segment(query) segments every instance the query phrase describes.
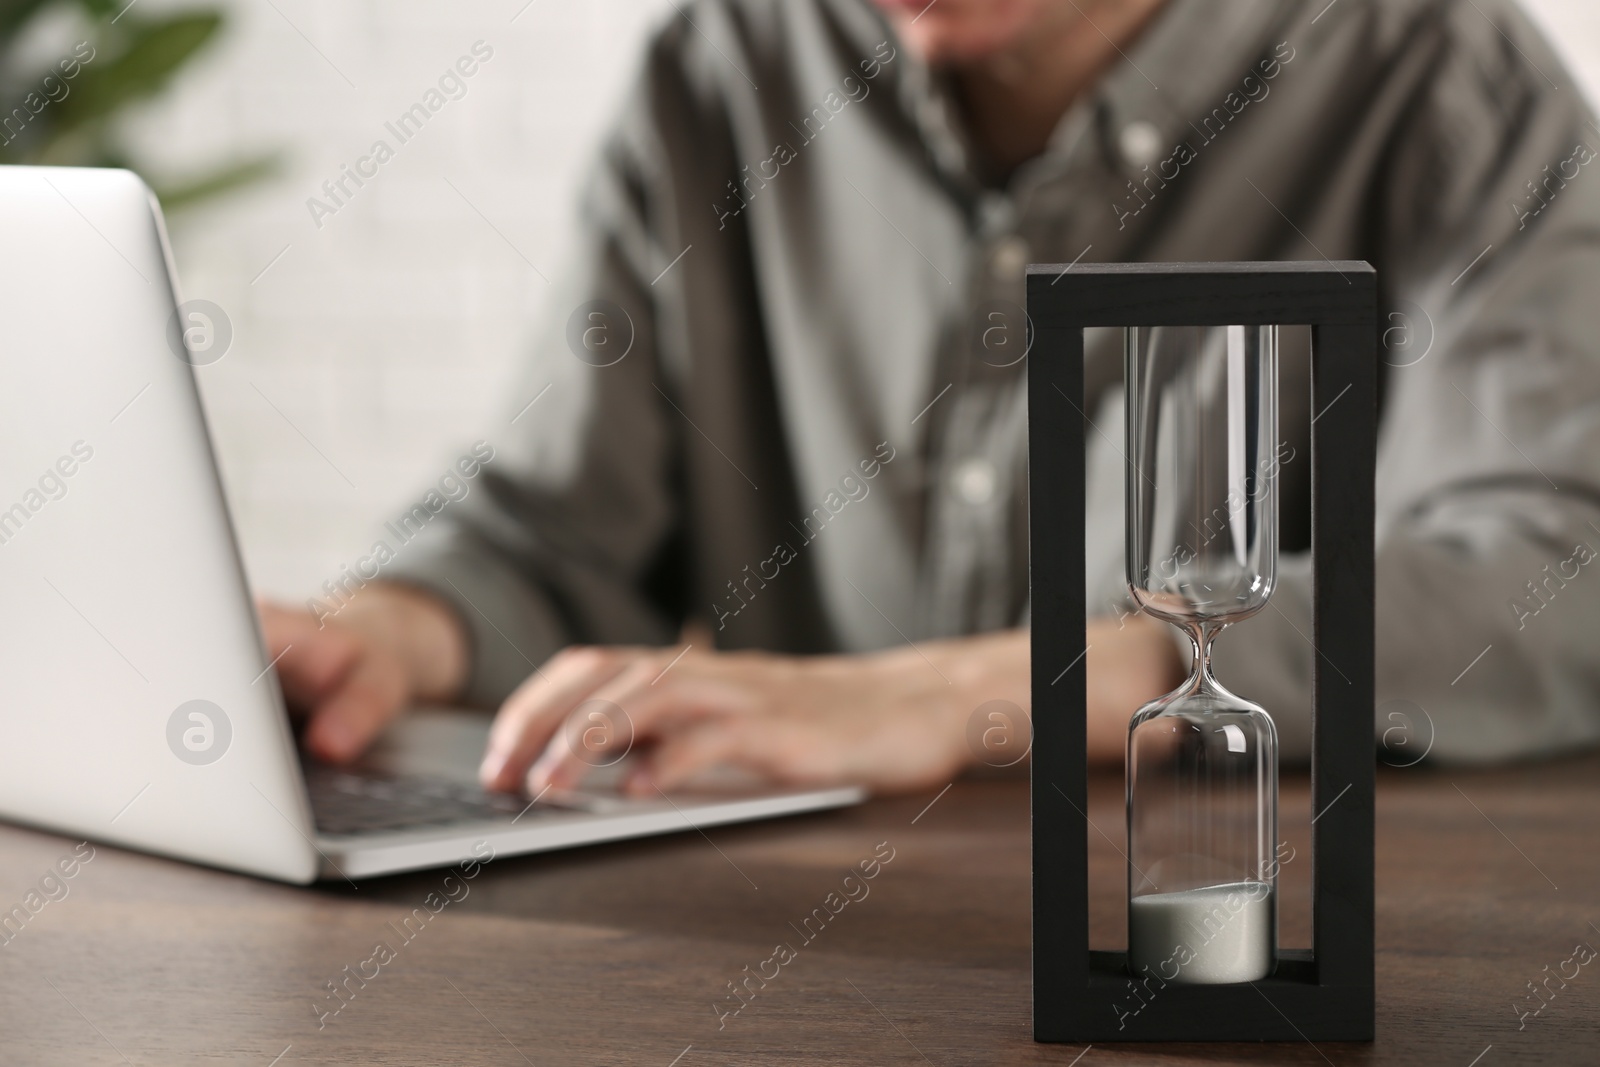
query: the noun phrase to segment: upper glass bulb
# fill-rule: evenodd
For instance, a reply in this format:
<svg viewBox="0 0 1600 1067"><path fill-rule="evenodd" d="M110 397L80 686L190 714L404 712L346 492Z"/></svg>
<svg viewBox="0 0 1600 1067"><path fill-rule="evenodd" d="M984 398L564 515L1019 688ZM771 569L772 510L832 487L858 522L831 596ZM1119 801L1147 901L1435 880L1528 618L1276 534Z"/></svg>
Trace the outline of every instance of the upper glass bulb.
<svg viewBox="0 0 1600 1067"><path fill-rule="evenodd" d="M1277 326L1271 326L1129 328L1126 332L1128 424L1131 450L1127 474L1127 579L1133 600L1146 612L1186 628L1198 624L1224 625L1249 617L1265 605L1274 587L1277 532L1275 490L1279 454L1277 440Z"/></svg>

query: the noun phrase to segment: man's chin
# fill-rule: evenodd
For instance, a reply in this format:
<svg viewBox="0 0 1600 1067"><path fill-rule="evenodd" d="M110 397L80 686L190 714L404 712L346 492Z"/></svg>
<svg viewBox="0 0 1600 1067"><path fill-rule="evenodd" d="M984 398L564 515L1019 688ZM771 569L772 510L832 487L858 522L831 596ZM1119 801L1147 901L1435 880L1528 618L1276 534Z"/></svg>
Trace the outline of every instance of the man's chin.
<svg viewBox="0 0 1600 1067"><path fill-rule="evenodd" d="M1013 47L1019 34L1018 22L1026 22L1022 11L1005 11L1011 4L1001 3L1001 10L987 9L975 10L954 0L936 0L931 6L924 0L873 0L888 20L905 49L930 65L957 65L982 62L1003 54Z"/></svg>

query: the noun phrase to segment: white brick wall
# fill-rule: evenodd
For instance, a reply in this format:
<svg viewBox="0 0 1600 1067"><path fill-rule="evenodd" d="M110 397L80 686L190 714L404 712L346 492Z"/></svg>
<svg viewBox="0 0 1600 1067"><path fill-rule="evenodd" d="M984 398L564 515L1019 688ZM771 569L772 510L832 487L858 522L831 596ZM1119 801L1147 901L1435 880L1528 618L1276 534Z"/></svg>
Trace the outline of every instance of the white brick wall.
<svg viewBox="0 0 1600 1067"><path fill-rule="evenodd" d="M178 171L234 154L281 148L287 166L279 177L175 220L173 238L185 296L211 299L229 311L235 344L224 360L201 370L202 385L251 576L263 591L301 598L366 549L384 519L408 506L465 445L497 422L514 362L547 288L525 259L549 276L558 269L578 172L633 66L641 35L666 0L532 0L388 0L359 3L313 0L225 0L232 16L226 39L159 104L140 116L134 135L143 157ZM385 128L480 38L495 50L466 87L403 146ZM381 136L397 155L318 230L305 201Z"/></svg>
<svg viewBox="0 0 1600 1067"><path fill-rule="evenodd" d="M171 95L139 116L134 136L146 157L180 168L243 152L281 148L287 161L282 176L179 219L172 233L186 296L210 298L228 310L235 328L234 347L224 360L200 372L250 572L259 589L300 599L366 549L380 525L441 473L462 445L497 426L513 364L548 287L522 257L550 276L561 263L576 176L634 64L641 35L669 0L531 0L419 0L224 0L233 15L226 41L187 74ZM320 230L313 226L304 201L380 136L395 142L383 129L479 38L495 48L461 99L452 101ZM1600 98L1600 7L1591 0L1534 0L1529 4L1572 61L1593 98ZM494 223L499 235L448 185L448 180Z"/></svg>

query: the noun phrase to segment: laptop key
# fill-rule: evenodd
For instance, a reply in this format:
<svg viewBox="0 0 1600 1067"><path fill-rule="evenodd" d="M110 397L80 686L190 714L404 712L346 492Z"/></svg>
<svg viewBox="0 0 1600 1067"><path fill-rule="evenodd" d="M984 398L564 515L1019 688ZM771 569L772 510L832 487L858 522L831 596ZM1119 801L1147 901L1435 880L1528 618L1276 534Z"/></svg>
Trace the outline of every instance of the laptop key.
<svg viewBox="0 0 1600 1067"><path fill-rule="evenodd" d="M530 804L527 799L508 794L487 792L471 785L435 777L382 774L306 763L305 776L316 826L323 833L344 835L486 821L509 821L546 816L565 807L557 803Z"/></svg>

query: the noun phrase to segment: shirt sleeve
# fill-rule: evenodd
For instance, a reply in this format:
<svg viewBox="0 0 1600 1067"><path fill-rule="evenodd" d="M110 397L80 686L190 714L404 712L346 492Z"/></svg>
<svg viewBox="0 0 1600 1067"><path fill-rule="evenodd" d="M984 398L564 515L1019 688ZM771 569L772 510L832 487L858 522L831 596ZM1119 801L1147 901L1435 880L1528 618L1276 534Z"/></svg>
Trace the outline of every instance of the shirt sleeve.
<svg viewBox="0 0 1600 1067"><path fill-rule="evenodd" d="M1600 365L1600 142L1593 118L1554 54L1511 4L1451 4L1441 18L1442 45L1426 58L1437 64L1396 126L1371 195L1383 291L1382 408L1376 491L1376 736L1397 761L1410 763L1424 752L1445 761L1473 762L1550 753L1600 740L1600 565ZM1280 586L1266 611L1217 641L1218 674L1274 711L1285 758L1302 760L1309 753L1312 664L1337 671L1312 648L1310 560L1292 556L1280 562Z"/></svg>
<svg viewBox="0 0 1600 1067"><path fill-rule="evenodd" d="M486 445L494 451L464 499L449 505L402 549L386 577L430 591L452 607L465 627L472 649L464 702L494 707L551 654L569 643L664 644L674 638L685 611L666 577L679 570L681 497L676 488L680 443L661 388L663 322L672 314L651 282L676 254L658 202L665 169L658 119L665 109L682 113L683 84L657 44L582 188L577 237L562 269L550 275L551 288L532 353Z"/></svg>

